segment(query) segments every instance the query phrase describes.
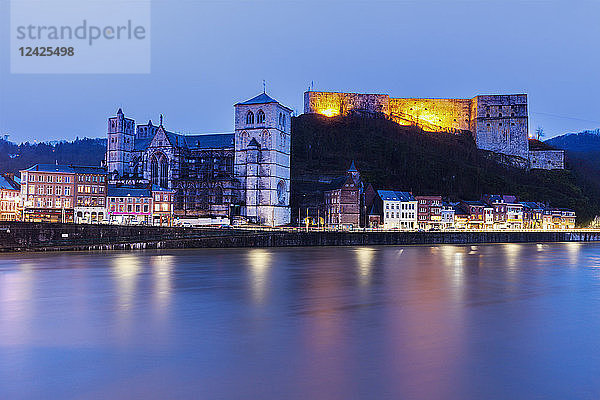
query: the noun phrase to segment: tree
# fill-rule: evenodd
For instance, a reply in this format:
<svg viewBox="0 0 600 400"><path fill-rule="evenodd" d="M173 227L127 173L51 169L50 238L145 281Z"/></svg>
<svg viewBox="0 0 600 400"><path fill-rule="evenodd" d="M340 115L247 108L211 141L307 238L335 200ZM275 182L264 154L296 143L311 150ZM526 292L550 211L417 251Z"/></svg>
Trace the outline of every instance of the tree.
<svg viewBox="0 0 600 400"><path fill-rule="evenodd" d="M544 131L542 127L540 126L538 126L535 132L537 140L540 141L543 136L544 138Z"/></svg>

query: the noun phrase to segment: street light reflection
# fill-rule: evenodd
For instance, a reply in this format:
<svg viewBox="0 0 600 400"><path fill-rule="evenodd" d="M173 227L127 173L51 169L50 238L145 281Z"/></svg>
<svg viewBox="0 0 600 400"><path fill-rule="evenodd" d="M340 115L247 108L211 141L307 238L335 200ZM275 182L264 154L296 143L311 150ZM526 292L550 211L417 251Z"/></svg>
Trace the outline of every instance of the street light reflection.
<svg viewBox="0 0 600 400"><path fill-rule="evenodd" d="M119 309L130 309L135 293L137 280L140 269L139 261L138 257L129 255L122 255L113 259L113 275L117 285L119 301Z"/></svg>
<svg viewBox="0 0 600 400"><path fill-rule="evenodd" d="M165 310L169 303L172 290L172 273L174 266L174 260L172 255L162 255L151 258L151 263L153 268L154 290L154 295L160 310Z"/></svg>
<svg viewBox="0 0 600 400"><path fill-rule="evenodd" d="M269 274L269 270L271 265L271 254L267 250L261 249L254 249L248 252L248 261L250 268L250 281L252 292L252 297L256 303L263 303L266 297Z"/></svg>
<svg viewBox="0 0 600 400"><path fill-rule="evenodd" d="M374 266L375 249L366 247L362 247L354 250L357 260L357 269L359 280L360 285L367 285L370 283L372 275L372 270Z"/></svg>

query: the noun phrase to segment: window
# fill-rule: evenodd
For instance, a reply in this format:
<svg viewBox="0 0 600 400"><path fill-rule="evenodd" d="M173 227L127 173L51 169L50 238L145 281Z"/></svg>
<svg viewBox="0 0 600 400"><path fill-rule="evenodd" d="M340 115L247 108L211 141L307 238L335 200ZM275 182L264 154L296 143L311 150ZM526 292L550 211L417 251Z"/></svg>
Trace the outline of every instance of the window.
<svg viewBox="0 0 600 400"><path fill-rule="evenodd" d="M259 110L257 114L257 123L260 124L264 124L265 120L265 115L263 111L261 110Z"/></svg>
<svg viewBox="0 0 600 400"><path fill-rule="evenodd" d="M254 124L254 115L251 111L248 111L247 115L246 113L246 124L250 124L248 125Z"/></svg>

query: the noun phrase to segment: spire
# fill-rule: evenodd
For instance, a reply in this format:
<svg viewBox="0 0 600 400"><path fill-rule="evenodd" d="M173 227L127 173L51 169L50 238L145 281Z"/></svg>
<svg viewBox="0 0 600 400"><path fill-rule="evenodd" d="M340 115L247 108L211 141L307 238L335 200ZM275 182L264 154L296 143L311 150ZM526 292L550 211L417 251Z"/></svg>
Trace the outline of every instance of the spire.
<svg viewBox="0 0 600 400"><path fill-rule="evenodd" d="M347 172L358 172L357 168L355 166L354 160L352 160L351 165Z"/></svg>
<svg viewBox="0 0 600 400"><path fill-rule="evenodd" d="M163 114L160 114L160 124L158 125L162 126L163 124Z"/></svg>
<svg viewBox="0 0 600 400"><path fill-rule="evenodd" d="M152 122L150 119L148 123L149 126L153 126L152 123Z"/></svg>
<svg viewBox="0 0 600 400"><path fill-rule="evenodd" d="M121 108L119 108L117 112L117 115L123 115L123 112Z"/></svg>
<svg viewBox="0 0 600 400"><path fill-rule="evenodd" d="M264 79L263 80L263 93L266 94L266 83Z"/></svg>

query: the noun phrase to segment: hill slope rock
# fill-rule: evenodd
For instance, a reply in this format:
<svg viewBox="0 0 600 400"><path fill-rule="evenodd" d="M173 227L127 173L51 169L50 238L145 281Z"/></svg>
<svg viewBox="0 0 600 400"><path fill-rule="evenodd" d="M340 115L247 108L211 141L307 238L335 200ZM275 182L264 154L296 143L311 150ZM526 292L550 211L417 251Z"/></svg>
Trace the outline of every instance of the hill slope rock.
<svg viewBox="0 0 600 400"><path fill-rule="evenodd" d="M485 193L514 194L523 200L542 201L557 207L573 209L578 213L578 223L586 223L600 213L600 183L589 177L593 174L590 169L579 165L569 166L573 170L560 170L556 171L536 170L527 171L499 164L482 151L477 149L470 131L459 134L423 132L419 128L402 126L386 119L355 116L329 118L318 115L301 115L293 119L292 154L292 182L293 192L292 207L296 209L302 202L298 196L298 192L306 192L329 177L343 174L353 159L364 179L374 185L376 189L394 189L411 191L416 194L437 194L454 199L475 200Z"/></svg>

